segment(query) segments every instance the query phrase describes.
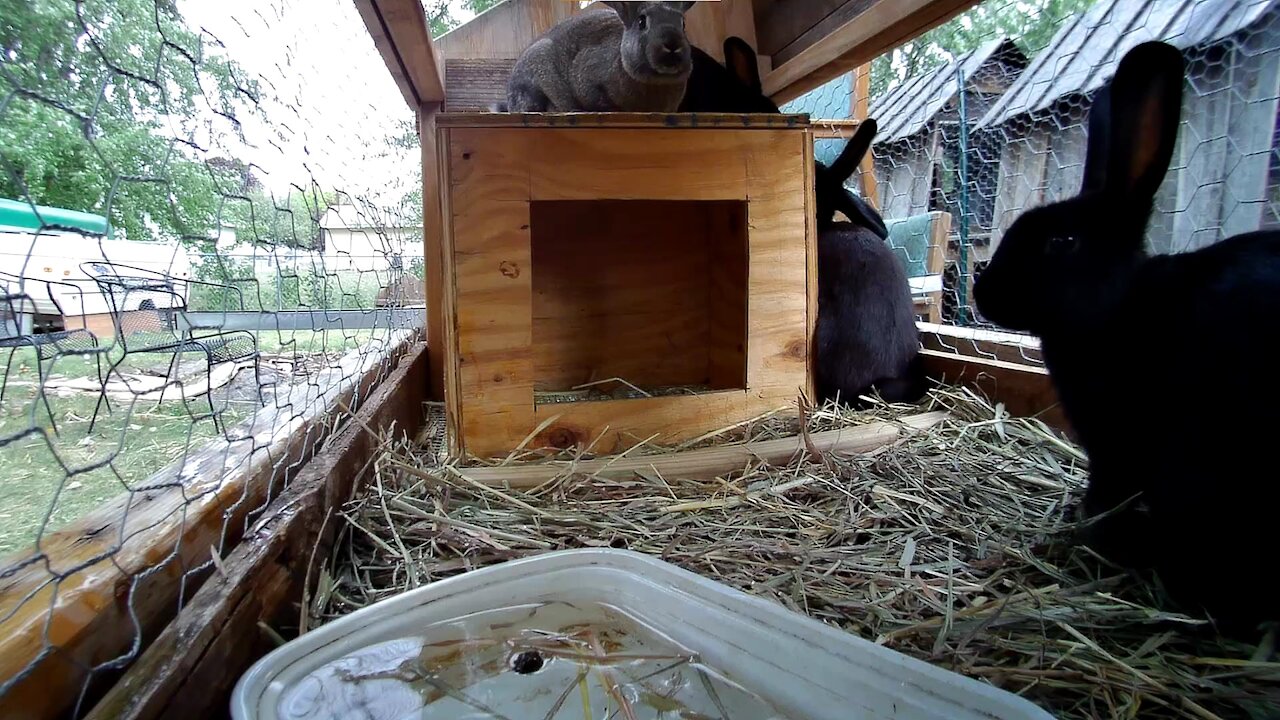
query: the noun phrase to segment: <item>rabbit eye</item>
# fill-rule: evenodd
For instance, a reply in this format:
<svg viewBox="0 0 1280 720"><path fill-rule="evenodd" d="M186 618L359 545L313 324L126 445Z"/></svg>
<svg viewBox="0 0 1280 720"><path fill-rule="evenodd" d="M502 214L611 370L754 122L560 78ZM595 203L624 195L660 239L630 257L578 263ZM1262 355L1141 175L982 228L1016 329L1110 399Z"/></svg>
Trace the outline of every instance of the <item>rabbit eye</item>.
<svg viewBox="0 0 1280 720"><path fill-rule="evenodd" d="M643 31L647 29L647 16L642 14L639 18L638 23L639 29Z"/></svg>
<svg viewBox="0 0 1280 720"><path fill-rule="evenodd" d="M1079 239L1073 235L1064 235L1060 236L1054 236L1049 239L1047 250L1051 253L1062 254L1075 252L1079 246Z"/></svg>

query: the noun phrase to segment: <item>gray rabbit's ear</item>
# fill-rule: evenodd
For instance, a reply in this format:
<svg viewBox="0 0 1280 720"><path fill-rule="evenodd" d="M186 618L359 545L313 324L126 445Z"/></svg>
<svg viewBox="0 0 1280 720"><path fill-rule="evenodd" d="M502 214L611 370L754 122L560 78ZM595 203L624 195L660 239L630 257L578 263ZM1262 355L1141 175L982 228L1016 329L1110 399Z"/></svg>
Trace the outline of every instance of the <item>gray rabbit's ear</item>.
<svg viewBox="0 0 1280 720"><path fill-rule="evenodd" d="M1110 89L1110 130L1107 142L1108 159L1105 182L1107 191L1145 203L1152 201L1169 168L1177 141L1185 67L1181 52L1170 44L1150 40L1135 46L1120 61Z"/></svg>
<svg viewBox="0 0 1280 720"><path fill-rule="evenodd" d="M637 16L644 3L632 2L602 0L602 4L606 5L615 11L625 24L630 25Z"/></svg>
<svg viewBox="0 0 1280 720"><path fill-rule="evenodd" d="M685 1L683 2L666 2L665 4L669 7L676 9L682 13L687 13L696 3L692 1Z"/></svg>

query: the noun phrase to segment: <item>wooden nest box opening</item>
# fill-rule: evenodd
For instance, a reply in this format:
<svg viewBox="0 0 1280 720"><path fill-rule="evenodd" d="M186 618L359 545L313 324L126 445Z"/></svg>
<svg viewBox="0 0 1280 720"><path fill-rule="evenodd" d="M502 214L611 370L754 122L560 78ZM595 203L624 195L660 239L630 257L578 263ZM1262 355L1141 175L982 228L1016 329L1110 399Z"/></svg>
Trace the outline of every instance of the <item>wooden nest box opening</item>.
<svg viewBox="0 0 1280 720"><path fill-rule="evenodd" d="M440 115L436 143L441 162L445 394L453 451L480 456L506 455L518 447L586 447L609 453L651 437L666 443L691 438L785 407L810 390L809 354L816 304L812 211L812 139L805 119L793 116L547 115Z"/></svg>
<svg viewBox="0 0 1280 720"><path fill-rule="evenodd" d="M535 402L564 402L576 400L575 389L589 397L631 397L652 394L746 389L747 299L748 261L747 204L742 201L592 200L588 201L533 201L531 223Z"/></svg>

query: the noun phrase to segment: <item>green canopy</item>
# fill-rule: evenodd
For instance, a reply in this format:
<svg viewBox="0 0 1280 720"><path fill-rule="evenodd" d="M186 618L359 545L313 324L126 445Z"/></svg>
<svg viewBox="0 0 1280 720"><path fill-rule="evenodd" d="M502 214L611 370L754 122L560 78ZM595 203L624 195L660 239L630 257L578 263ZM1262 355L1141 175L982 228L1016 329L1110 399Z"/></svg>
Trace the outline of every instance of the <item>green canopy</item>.
<svg viewBox="0 0 1280 720"><path fill-rule="evenodd" d="M109 226L107 219L103 216L66 209L42 206L33 206L25 201L0 198L0 228L14 228L22 230L65 229L99 235L109 235Z"/></svg>

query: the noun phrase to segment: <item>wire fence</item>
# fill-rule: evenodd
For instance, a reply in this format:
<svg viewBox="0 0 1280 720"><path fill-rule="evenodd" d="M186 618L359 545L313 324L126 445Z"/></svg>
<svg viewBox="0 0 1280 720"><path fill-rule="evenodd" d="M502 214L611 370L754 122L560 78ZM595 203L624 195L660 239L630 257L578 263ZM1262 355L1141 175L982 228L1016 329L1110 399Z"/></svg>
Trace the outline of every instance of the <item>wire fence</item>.
<svg viewBox="0 0 1280 720"><path fill-rule="evenodd" d="M1040 363L1036 342L995 332L974 307L970 290L1005 232L1023 210L1076 194L1082 179L1089 110L1094 93L1113 74L1119 58L1136 43L1158 38L1182 49L1188 68L1179 145L1147 232L1148 250L1156 254L1195 250L1237 233L1280 225L1280 151L1277 144L1280 91L1280 11L1276 3L1247 0L1035 0L1030 1L989 0L872 63L870 115L880 126L873 148L875 190L859 176L851 179L852 188L869 193L889 225L934 211L951 214L950 236L943 251L893 237L913 275L941 276L940 319L969 331L950 331L958 351L997 358L989 343L1015 346L1026 362ZM846 74L786 105L784 111L810 113L815 120L851 118L852 76ZM819 160L833 160L844 141L817 140L815 152Z"/></svg>
<svg viewBox="0 0 1280 720"><path fill-rule="evenodd" d="M356 409L422 329L421 169L415 125L350 2L339 0L272 0L266 3L147 0L0 0L0 433L0 672L0 715L82 715L167 618L171 618L293 476L348 408Z"/></svg>
<svg viewBox="0 0 1280 720"><path fill-rule="evenodd" d="M351 4L343 0L179 0L0 0L0 363L0 716L11 707L78 717L182 605L294 475L346 407L356 407L420 331L423 290L420 171L415 125ZM871 116L878 118L873 195L914 278L925 314L953 326L947 347L997 358L995 343L1039 363L1037 343L994 332L973 307L970 288L1004 232L1024 209L1072 194L1080 187L1090 100L1128 47L1155 37L1179 46L1190 62L1180 144L1147 235L1152 252L1182 252L1242 231L1279 225L1280 3L1249 0L990 0L873 62ZM851 117L853 83L846 75L785 106L819 120ZM927 235L929 213L950 215L945 242ZM819 140L818 159L831 160L842 141Z"/></svg>

